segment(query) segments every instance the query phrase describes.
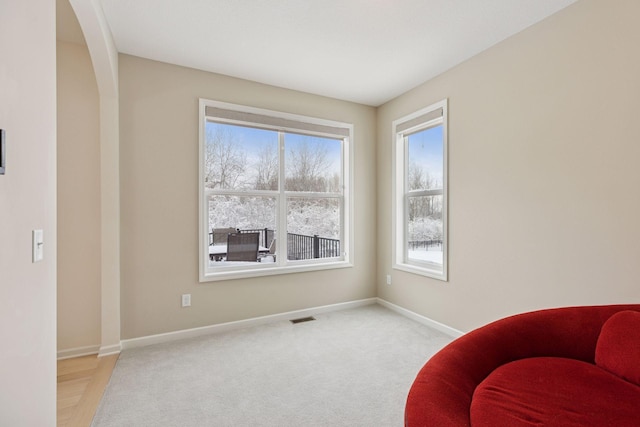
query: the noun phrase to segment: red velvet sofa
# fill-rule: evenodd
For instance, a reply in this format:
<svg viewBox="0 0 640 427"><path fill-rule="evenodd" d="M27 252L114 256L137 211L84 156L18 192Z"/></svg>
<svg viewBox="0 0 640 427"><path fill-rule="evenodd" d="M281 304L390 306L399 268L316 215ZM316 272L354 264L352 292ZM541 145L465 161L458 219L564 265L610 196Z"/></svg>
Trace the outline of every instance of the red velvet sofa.
<svg viewBox="0 0 640 427"><path fill-rule="evenodd" d="M550 426L613 426L617 427L640 426L640 304L626 305L571 307L530 312L502 319L475 330L455 340L431 358L419 372L409 392L405 410L405 427L432 426L436 427L463 426L485 427Z"/></svg>

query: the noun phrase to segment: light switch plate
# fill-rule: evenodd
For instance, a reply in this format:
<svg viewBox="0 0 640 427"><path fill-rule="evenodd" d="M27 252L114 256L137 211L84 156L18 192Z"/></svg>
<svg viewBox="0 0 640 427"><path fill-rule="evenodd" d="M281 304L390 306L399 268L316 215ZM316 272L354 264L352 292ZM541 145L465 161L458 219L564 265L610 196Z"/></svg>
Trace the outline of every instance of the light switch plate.
<svg viewBox="0 0 640 427"><path fill-rule="evenodd" d="M43 260L44 251L43 245L44 247L43 236L43 230L37 229L32 231L32 252L33 250L32 258L32 262L35 263Z"/></svg>
<svg viewBox="0 0 640 427"><path fill-rule="evenodd" d="M4 175L5 174L6 166L6 136L5 131L4 129L0 129L0 175Z"/></svg>

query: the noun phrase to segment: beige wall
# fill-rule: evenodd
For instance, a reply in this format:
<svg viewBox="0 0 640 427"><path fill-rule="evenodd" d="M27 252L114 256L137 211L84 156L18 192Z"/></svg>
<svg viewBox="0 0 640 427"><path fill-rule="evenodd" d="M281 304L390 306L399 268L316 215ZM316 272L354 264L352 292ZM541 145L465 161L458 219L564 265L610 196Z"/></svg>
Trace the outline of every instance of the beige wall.
<svg viewBox="0 0 640 427"><path fill-rule="evenodd" d="M374 277L375 243L375 109L354 104L286 90L124 55L119 57L120 101L121 241L121 306L122 338L126 339L371 297L376 293ZM355 264L352 268L199 284L198 278L198 97L354 123L355 130ZM192 308L181 308L179 296L184 293L192 293Z"/></svg>
<svg viewBox="0 0 640 427"><path fill-rule="evenodd" d="M27 2L2 2L0 17L0 128L5 129L7 138L7 169L5 175L0 175L0 340L2 347L0 354L0 426L55 426L56 418L56 171L56 86L55 3L47 0L35 0ZM44 233L44 260L38 263L32 263L31 233L33 229L42 229Z"/></svg>
<svg viewBox="0 0 640 427"><path fill-rule="evenodd" d="M57 288L58 304L58 351L88 347L83 351L95 351L101 343L100 326L101 303L100 294L100 191L99 98L95 76L87 47L83 45L58 41L57 46L57 88L58 134L57 157L58 193L58 284Z"/></svg>
<svg viewBox="0 0 640 427"><path fill-rule="evenodd" d="M396 99L376 109L128 56L120 55L121 280L122 339L126 339L376 296L465 331L507 314L543 307L639 301L640 289L635 283L640 269L636 259L640 251L640 202L635 195L640 173L634 163L640 152L639 131L633 127L638 110L639 62L634 41L640 36L631 18L639 13L637 1L623 0L610 4L595 0L583 0ZM199 97L355 123L356 240L355 268L198 284L197 243L198 196L197 185L197 101ZM450 280L446 283L391 269L391 121L448 96L449 100L450 186ZM192 293L192 308L180 308L180 294ZM393 286L383 284L387 273L393 274Z"/></svg>
<svg viewBox="0 0 640 427"><path fill-rule="evenodd" d="M378 112L378 227L381 233L378 245L378 293L379 297L464 331L504 315L537 308L579 304L602 304L640 301L640 198L637 191L640 184L640 126L640 56L638 52L640 3L635 0L615 1L583 0L381 107ZM450 280L446 283L394 270L392 286L384 284L381 277L391 270L391 121L448 96L449 100L449 156Z"/></svg>

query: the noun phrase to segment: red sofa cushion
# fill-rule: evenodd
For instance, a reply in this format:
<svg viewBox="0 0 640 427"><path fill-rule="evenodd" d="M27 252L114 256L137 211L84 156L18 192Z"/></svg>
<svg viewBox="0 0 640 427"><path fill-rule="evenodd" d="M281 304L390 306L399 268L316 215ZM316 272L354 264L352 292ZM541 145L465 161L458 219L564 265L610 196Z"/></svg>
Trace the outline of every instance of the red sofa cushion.
<svg viewBox="0 0 640 427"><path fill-rule="evenodd" d="M538 357L519 360L502 365L492 372L475 390L470 409L471 426L476 427L508 426L512 427L527 426L599 427L610 426L621 427L632 426L637 427L640 419L640 387L624 380L592 364L572 359L552 357Z"/></svg>
<svg viewBox="0 0 640 427"><path fill-rule="evenodd" d="M595 356L595 361L598 366L635 384L640 386L640 312L625 310L617 313L610 317L603 325L597 342Z"/></svg>

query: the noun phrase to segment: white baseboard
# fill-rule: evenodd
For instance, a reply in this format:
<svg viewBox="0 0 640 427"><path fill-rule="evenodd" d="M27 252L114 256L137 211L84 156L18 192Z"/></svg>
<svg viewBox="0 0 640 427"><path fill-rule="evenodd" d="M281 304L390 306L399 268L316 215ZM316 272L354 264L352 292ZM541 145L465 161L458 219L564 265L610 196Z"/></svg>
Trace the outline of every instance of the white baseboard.
<svg viewBox="0 0 640 427"><path fill-rule="evenodd" d="M378 302L378 298L370 298L361 300L335 304L299 310L282 313L237 321L184 330L142 337L124 340L121 341L121 346L123 350L151 345L212 334L226 332L269 323L303 317L375 304Z"/></svg>
<svg viewBox="0 0 640 427"><path fill-rule="evenodd" d="M311 316L324 313L355 308L368 305L378 304L406 317L442 332L454 338L461 337L464 333L441 323L391 303L383 299L374 297L360 300L310 308L237 321L154 335L124 340L118 344L106 346L97 345L67 349L58 351L57 356L58 360L95 354L101 357L119 353L123 350L212 334L220 333L296 318Z"/></svg>
<svg viewBox="0 0 640 427"><path fill-rule="evenodd" d="M101 346L97 357L101 357L120 353L122 349L122 345L121 343L119 344L105 346Z"/></svg>
<svg viewBox="0 0 640 427"><path fill-rule="evenodd" d="M380 298L377 298L377 303L395 312L420 323L440 331L454 338L457 338L465 334L463 332L458 330L436 321L401 307Z"/></svg>
<svg viewBox="0 0 640 427"><path fill-rule="evenodd" d="M70 358L85 356L89 355L98 354L100 350L100 345L91 345L93 346L88 346L72 348L68 349L60 350L57 353L57 360L69 359Z"/></svg>

